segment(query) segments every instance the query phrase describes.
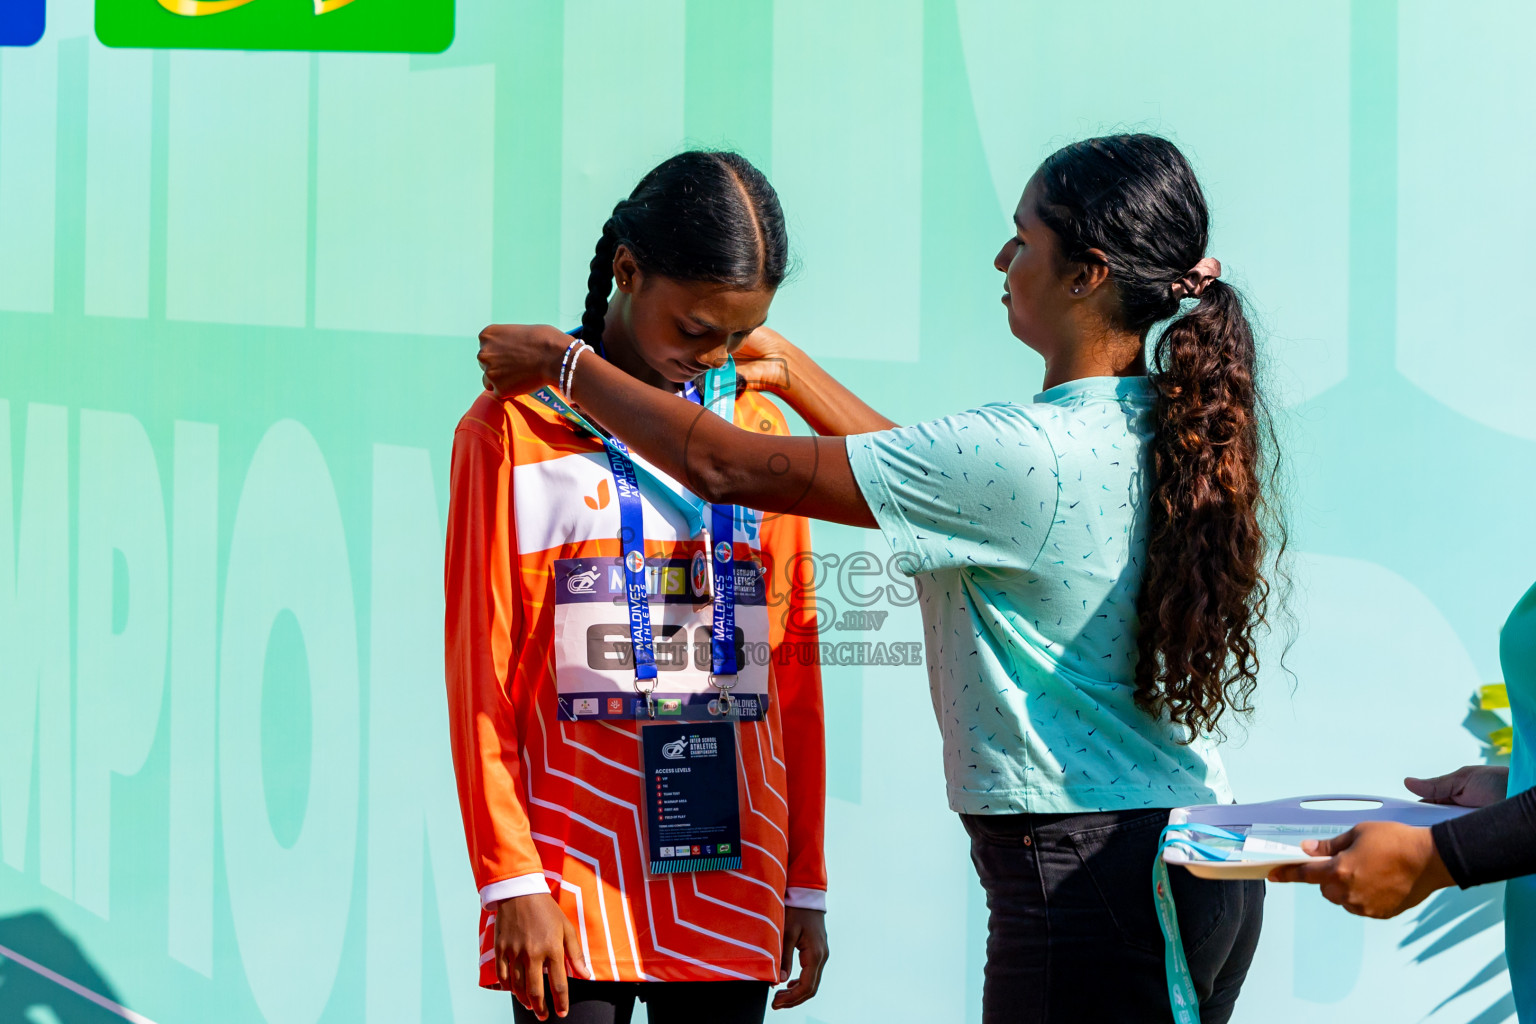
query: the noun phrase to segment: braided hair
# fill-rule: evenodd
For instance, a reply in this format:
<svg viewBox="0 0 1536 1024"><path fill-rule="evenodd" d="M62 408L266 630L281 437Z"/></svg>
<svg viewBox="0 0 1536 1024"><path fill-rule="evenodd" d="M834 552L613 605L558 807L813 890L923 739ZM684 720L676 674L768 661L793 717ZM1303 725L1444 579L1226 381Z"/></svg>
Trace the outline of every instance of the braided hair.
<svg viewBox="0 0 1536 1024"><path fill-rule="evenodd" d="M591 262L581 335L591 345L600 346L613 280L613 262L618 248L625 245L644 271L679 280L719 283L745 288L777 288L787 274L788 246L783 213L774 188L755 166L735 152L687 151L665 161L645 175L628 198L618 203L604 225Z"/></svg>

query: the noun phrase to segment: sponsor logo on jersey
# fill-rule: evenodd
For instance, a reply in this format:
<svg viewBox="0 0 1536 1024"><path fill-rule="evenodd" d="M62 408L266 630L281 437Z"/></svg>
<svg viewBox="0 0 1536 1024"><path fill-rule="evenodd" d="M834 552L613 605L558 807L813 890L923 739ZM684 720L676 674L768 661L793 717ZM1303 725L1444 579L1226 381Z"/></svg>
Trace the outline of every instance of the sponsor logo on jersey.
<svg viewBox="0 0 1536 1024"><path fill-rule="evenodd" d="M682 712L682 702L680 698L661 698L656 701L657 709L657 713L661 715L680 716Z"/></svg>
<svg viewBox="0 0 1536 1024"><path fill-rule="evenodd" d="M631 572L639 572L643 570L645 566L645 562L643 554L637 550L631 550L625 557L625 567Z"/></svg>
<svg viewBox="0 0 1536 1024"><path fill-rule="evenodd" d="M731 560L732 550L731 544L725 541L720 541L714 547L714 559L719 562L728 562Z"/></svg>
<svg viewBox="0 0 1536 1024"><path fill-rule="evenodd" d="M607 713L615 715L623 715L623 698L614 697L607 700Z"/></svg>
<svg viewBox="0 0 1536 1024"><path fill-rule="evenodd" d="M596 698L576 698L573 702L573 714L577 716L598 714L598 702Z"/></svg>
<svg viewBox="0 0 1536 1024"><path fill-rule="evenodd" d="M599 480L596 491L596 497L584 495L584 501L591 510L602 510L608 506L610 499L609 481L605 478Z"/></svg>
<svg viewBox="0 0 1536 1024"><path fill-rule="evenodd" d="M701 846L696 844L691 846L691 854L694 856L701 856Z"/></svg>
<svg viewBox="0 0 1536 1024"><path fill-rule="evenodd" d="M567 578L567 590L573 594L585 594L592 593L600 576L600 570L594 567L587 570L570 574Z"/></svg>
<svg viewBox="0 0 1536 1024"><path fill-rule="evenodd" d="M701 597L706 595L709 582L708 562L704 551L696 551L692 557L690 568L690 582L693 594Z"/></svg>
<svg viewBox="0 0 1536 1024"><path fill-rule="evenodd" d="M720 855L726 855L731 853L732 849L732 843L722 843L717 845L717 853Z"/></svg>
<svg viewBox="0 0 1536 1024"><path fill-rule="evenodd" d="M661 749L662 755L665 759L674 760L682 759L686 757L687 747L687 742L686 738L682 738L669 742L663 745Z"/></svg>

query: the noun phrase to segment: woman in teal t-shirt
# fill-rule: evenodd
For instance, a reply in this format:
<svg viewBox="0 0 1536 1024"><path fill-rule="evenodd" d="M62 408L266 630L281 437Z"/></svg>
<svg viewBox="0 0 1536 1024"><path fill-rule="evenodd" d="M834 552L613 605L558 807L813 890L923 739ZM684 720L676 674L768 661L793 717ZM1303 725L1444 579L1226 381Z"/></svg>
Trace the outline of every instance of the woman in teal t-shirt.
<svg viewBox="0 0 1536 1024"><path fill-rule="evenodd" d="M1239 297L1207 255L1208 211L1195 175L1177 148L1159 137L1128 134L1071 144L1049 157L1026 186L995 266L1006 275L1003 300L1011 333L1045 357L1044 389L1030 401L1008 401L903 429L873 411L782 339L755 342L746 354L768 356L775 389L828 438L761 438L643 386L588 351L564 385L572 401L648 459L707 499L881 529L920 586L931 690L943 737L949 801L965 822L990 911L984 1021L1166 1021L1171 1017L1162 940L1149 883L1160 830L1174 805L1231 799L1211 737L1226 714L1246 711L1258 673L1255 640L1266 611L1264 496L1266 433L1254 376L1256 346ZM1205 1024L1227 1021L1257 943L1264 883L1213 883L1179 872L1172 881L1190 972ZM571 340L555 328L498 326L480 336L487 383L502 394L530 391L556 380ZM960 342L948 338L955 373L987 373ZM1148 354L1153 325L1171 320Z"/></svg>

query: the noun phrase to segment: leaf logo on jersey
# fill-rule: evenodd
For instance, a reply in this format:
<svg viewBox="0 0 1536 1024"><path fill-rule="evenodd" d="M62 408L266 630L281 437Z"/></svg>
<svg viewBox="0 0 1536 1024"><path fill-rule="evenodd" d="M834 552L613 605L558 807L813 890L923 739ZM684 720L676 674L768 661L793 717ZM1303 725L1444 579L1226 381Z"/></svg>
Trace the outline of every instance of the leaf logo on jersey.
<svg viewBox="0 0 1536 1024"><path fill-rule="evenodd" d="M687 739L683 738L664 744L661 749L662 755L665 759L673 760L682 759L686 756Z"/></svg>
<svg viewBox="0 0 1536 1024"><path fill-rule="evenodd" d="M572 573L567 579L567 590L573 594L585 594L592 593L595 589L600 573L598 568L594 567L582 572Z"/></svg>
<svg viewBox="0 0 1536 1024"><path fill-rule="evenodd" d="M598 484L596 498L584 495L584 501L589 508L595 511L605 509L610 503L610 492L607 479L601 479Z"/></svg>

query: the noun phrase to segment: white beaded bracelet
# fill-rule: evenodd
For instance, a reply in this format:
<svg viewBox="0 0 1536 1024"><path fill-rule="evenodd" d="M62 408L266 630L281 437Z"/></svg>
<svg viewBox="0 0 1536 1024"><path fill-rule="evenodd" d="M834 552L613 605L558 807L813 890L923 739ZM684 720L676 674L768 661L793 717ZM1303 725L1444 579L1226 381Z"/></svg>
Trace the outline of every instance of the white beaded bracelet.
<svg viewBox="0 0 1536 1024"><path fill-rule="evenodd" d="M566 386L563 392L568 401L574 401L571 392L574 382L574 376L578 362L581 356L590 347L583 343L580 348L576 350L570 363L566 378Z"/></svg>
<svg viewBox="0 0 1536 1024"><path fill-rule="evenodd" d="M561 393L566 393L566 378L567 370L573 352L580 346L584 344L581 339L577 338L571 341L564 353L558 377L558 386Z"/></svg>

